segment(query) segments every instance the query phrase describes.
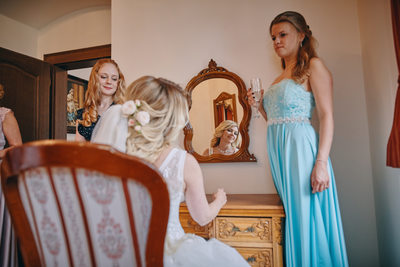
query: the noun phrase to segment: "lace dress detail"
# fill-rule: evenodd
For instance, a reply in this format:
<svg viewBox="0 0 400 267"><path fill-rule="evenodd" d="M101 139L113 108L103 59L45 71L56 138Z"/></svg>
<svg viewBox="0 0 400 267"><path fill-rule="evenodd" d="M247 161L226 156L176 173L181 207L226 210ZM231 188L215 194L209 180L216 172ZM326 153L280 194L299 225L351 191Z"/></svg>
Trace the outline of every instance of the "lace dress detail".
<svg viewBox="0 0 400 267"><path fill-rule="evenodd" d="M164 266L169 267L199 267L222 266L238 267L245 266L249 266L242 256L233 248L213 238L207 241L201 237L191 234L185 234L179 220L179 210L180 204L184 199L184 165L186 157L186 151L177 148L173 148L159 168L164 178L168 188L170 200L170 208L164 252Z"/></svg>
<svg viewBox="0 0 400 267"><path fill-rule="evenodd" d="M304 87L290 79L285 79L280 82L273 85L267 91L264 96L263 104L268 116L268 125L288 123L301 122L310 123L310 119L315 105L315 101L312 92L306 91Z"/></svg>
<svg viewBox="0 0 400 267"><path fill-rule="evenodd" d="M184 199L184 195L183 188L184 184L183 177L183 170L186 153L185 151L175 148L170 151L169 154L160 167L160 170L167 184L170 200L170 208L168 225L167 230L167 235L171 240L170 241L176 240L180 238L184 235L184 231L180 223L179 218L179 210L180 204Z"/></svg>

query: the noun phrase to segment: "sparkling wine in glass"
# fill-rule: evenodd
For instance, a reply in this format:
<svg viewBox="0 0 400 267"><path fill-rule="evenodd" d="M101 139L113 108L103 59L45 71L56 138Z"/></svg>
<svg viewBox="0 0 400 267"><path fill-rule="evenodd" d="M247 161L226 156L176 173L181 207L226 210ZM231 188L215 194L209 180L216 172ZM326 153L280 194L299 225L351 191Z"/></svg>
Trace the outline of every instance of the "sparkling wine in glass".
<svg viewBox="0 0 400 267"><path fill-rule="evenodd" d="M261 79L259 78L252 78L250 82L251 86L251 88L255 102L254 106L255 110L254 118L260 118L259 107L261 100L262 95L261 88Z"/></svg>

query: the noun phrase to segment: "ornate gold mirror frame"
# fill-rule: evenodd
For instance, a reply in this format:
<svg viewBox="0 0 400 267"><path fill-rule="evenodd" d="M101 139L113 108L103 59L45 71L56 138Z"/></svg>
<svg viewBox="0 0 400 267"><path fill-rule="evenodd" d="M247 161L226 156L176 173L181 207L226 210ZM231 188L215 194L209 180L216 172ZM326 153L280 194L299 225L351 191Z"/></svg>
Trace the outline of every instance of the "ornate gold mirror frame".
<svg viewBox="0 0 400 267"><path fill-rule="evenodd" d="M193 106L193 96L195 90L196 94L204 92L206 94L204 87L195 88L201 83L213 79L226 79L235 86L238 91L233 94L237 95L237 99L240 104L243 111L236 119L239 126L239 130L242 140L239 150L233 154L229 155L216 154L206 155L202 155L203 151L195 150L193 147L193 136L203 134L202 130L197 129L193 129L192 124L193 126L192 116L191 120L184 129L184 148L190 153L201 163L235 162L256 162L256 157L248 152L249 141L248 128L251 116L251 108L247 101L246 87L242 79L237 75L224 68L217 65L215 61L211 59L207 68L202 70L194 77L190 80L186 87L189 97L189 110L191 110ZM207 105L214 106L211 99L210 103L200 103L200 107L206 107ZM217 94L224 94L225 90L222 88L223 92ZM214 120L214 115L212 115L212 120ZM214 128L214 121L212 124Z"/></svg>

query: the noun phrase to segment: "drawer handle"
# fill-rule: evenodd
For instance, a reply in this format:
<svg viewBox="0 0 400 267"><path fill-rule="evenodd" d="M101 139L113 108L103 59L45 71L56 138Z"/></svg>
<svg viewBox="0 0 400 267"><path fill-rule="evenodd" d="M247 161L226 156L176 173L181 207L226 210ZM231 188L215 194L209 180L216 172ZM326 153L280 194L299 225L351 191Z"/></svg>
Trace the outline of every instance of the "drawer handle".
<svg viewBox="0 0 400 267"><path fill-rule="evenodd" d="M251 232L249 233L255 232L255 228L251 226L247 227L243 232Z"/></svg>
<svg viewBox="0 0 400 267"><path fill-rule="evenodd" d="M249 263L253 263L256 262L256 258L253 256L251 256L247 258L247 262Z"/></svg>
<svg viewBox="0 0 400 267"><path fill-rule="evenodd" d="M255 228L251 226L242 231L241 231L239 227L235 226L233 226L232 231L235 232L244 232L242 233L250 232L254 232L255 230Z"/></svg>
<svg viewBox="0 0 400 267"><path fill-rule="evenodd" d="M217 231L216 235L222 238L227 238L232 237L238 234L248 235L257 238L257 237L262 240L271 240L271 232L270 225L269 221L265 221L261 220L251 225L247 225L242 228L240 228L230 221L226 219L218 220Z"/></svg>

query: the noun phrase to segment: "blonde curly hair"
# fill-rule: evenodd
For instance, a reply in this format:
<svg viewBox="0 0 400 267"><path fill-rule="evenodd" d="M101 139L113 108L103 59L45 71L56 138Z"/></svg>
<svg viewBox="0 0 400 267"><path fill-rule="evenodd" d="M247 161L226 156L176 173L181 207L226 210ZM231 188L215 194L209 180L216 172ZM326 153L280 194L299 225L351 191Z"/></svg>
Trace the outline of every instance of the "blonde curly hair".
<svg viewBox="0 0 400 267"><path fill-rule="evenodd" d="M97 108L100 103L102 95L99 82L98 73L100 69L104 64L109 63L113 64L117 68L119 76L118 84L117 89L113 97L113 102L116 104L121 104L124 96L125 90L125 81L124 76L120 70L119 66L114 60L110 59L99 59L96 63L92 68L88 84L88 87L85 95L84 110L82 116L82 120L78 120L83 126L88 127L93 123L97 122L98 113Z"/></svg>
<svg viewBox="0 0 400 267"><path fill-rule="evenodd" d="M235 121L229 120L224 120L219 124L215 130L215 132L213 138L212 138L210 143L210 147L217 147L220 143L221 138L225 130L229 129L234 127L239 128L237 123ZM241 144L241 136L239 132L238 135L235 141L231 144L234 149L239 148Z"/></svg>
<svg viewBox="0 0 400 267"><path fill-rule="evenodd" d="M3 98L5 93L4 88L4 87L1 83L0 85L0 99L2 99Z"/></svg>
<svg viewBox="0 0 400 267"><path fill-rule="evenodd" d="M162 78L157 78L150 76L145 76L138 79L128 86L124 100L140 100L141 104L140 109L149 113L150 117L150 122L142 127L140 133L130 126L126 145L126 150L128 154L137 156L153 162L157 159L163 149L175 141L185 125L188 121L188 105L186 92L178 85L172 82Z"/></svg>

